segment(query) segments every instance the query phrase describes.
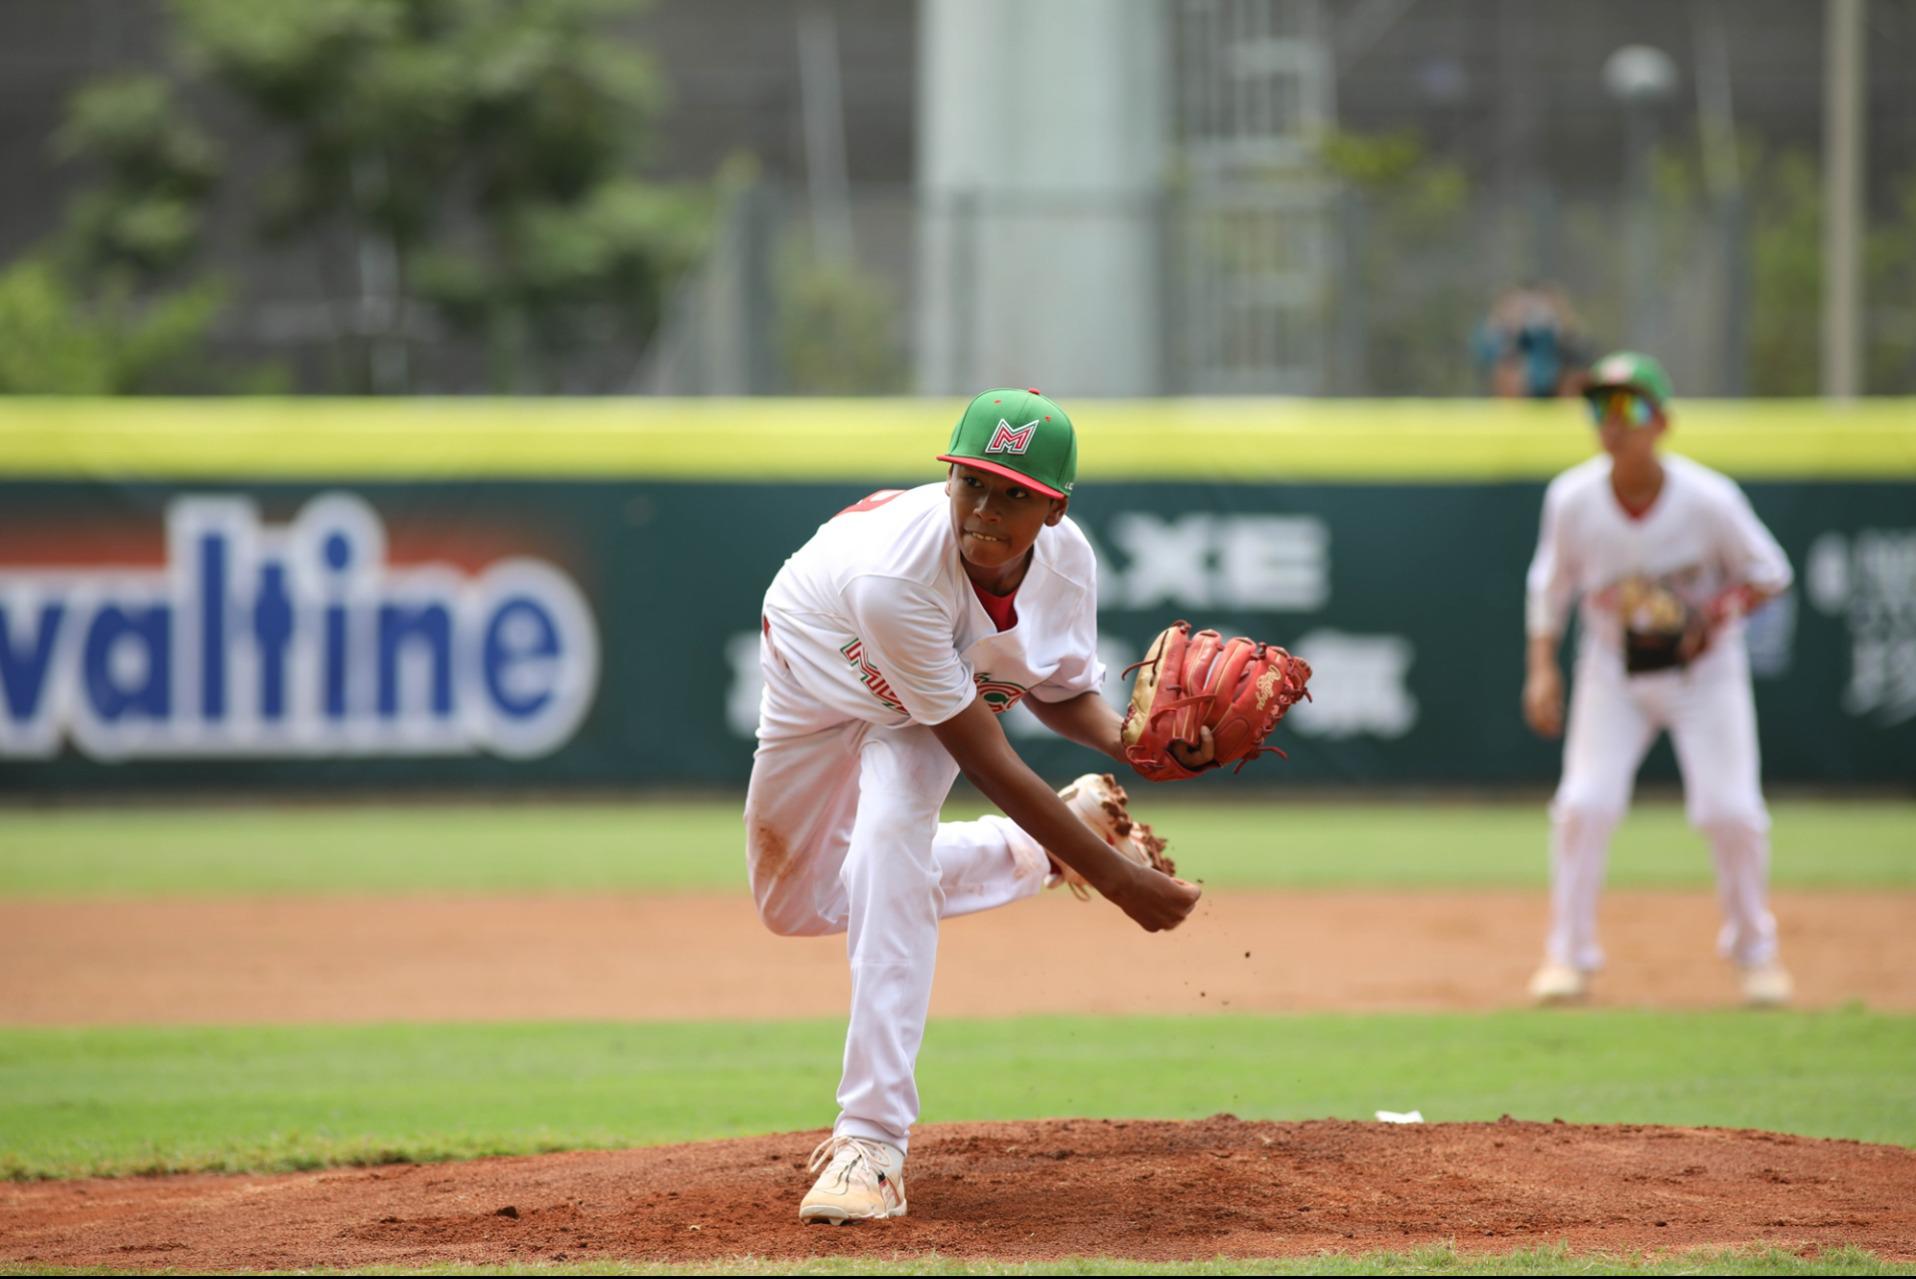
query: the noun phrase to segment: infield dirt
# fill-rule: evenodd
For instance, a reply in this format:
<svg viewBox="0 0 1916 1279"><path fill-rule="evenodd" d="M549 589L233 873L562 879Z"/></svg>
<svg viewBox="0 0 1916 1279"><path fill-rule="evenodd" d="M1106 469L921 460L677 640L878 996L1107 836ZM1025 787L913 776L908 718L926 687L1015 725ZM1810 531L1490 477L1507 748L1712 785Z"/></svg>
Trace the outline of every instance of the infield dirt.
<svg viewBox="0 0 1916 1279"><path fill-rule="evenodd" d="M838 1227L801 1225L795 1214L816 1132L648 1149L280 1175L59 1182L0 1186L0 1258L51 1266L163 1266L182 1271L610 1259L681 1262L825 1256L1036 1259L1094 1255L1166 1260L1394 1250L1447 1241L1470 1253L1562 1242L1577 1251L1625 1252L1751 1244L1809 1252L1850 1243L1892 1260L1916 1260L1916 1150L1746 1131L1519 1123L1394 1126L1345 1122L1251 1123L1221 1116L1200 1122L1072 1121L925 1127L913 1143L906 1219Z"/></svg>
<svg viewBox="0 0 1916 1279"><path fill-rule="evenodd" d="M1193 1123L1088 1120L924 1127L913 1142L907 1219L832 1229L795 1220L815 1132L658 1148L267 1176L187 1176L0 1184L0 1260L37 1265L217 1270L610 1259L692 1262L744 1257L852 1256L1035 1259L1103 1255L1158 1260L1367 1252L1445 1242L1479 1253L1553 1244L1603 1253L1756 1244L1808 1252L1855 1244L1889 1259L1916 1260L1916 1150L1748 1131L1520 1123L1395 1126L1342 1122L1248 1123L1224 1116ZM771 938L739 897L621 897L0 901L0 1022L13 1025L842 1015L846 996L842 940ZM942 937L935 1015L1230 1010L1470 1009L1516 1005L1537 949L1545 904L1536 892L1219 892L1183 930L1146 937L1108 909L1055 897L951 923ZM1882 1010L1916 1009L1916 941L1909 893L1779 893L1785 952L1809 1007L1862 999ZM1612 961L1599 1002L1654 1007L1722 1006L1734 997L1732 975L1711 954L1715 903L1698 893L1611 892L1603 905Z"/></svg>
<svg viewBox="0 0 1916 1279"><path fill-rule="evenodd" d="M842 1017L850 994L842 938L787 939L766 933L744 893L721 896L311 898L103 901L0 901L0 1025L204 1024L461 1020ZM933 1018L1052 1012L1120 1014L1216 1011L1455 1011L1517 1006L1540 951L1546 909L1542 893L1518 890L1217 892L1176 932L1147 936L1106 905L1058 895L948 922L942 931ZM1878 1011L1916 1011L1916 896L1905 892L1779 892L1775 898L1785 956L1799 983L1799 1007L1827 1007L1858 999ZM1602 919L1612 962L1596 988L1598 1005L1673 1008L1721 1007L1736 1000L1735 974L1712 953L1718 915L1711 895L1695 892L1619 891L1605 895Z"/></svg>

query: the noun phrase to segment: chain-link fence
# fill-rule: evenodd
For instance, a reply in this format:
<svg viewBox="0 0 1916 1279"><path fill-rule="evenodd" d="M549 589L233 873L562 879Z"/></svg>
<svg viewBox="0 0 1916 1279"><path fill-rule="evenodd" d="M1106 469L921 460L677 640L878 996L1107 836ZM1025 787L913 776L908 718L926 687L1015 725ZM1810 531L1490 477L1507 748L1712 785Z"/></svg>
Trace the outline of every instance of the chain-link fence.
<svg viewBox="0 0 1916 1279"><path fill-rule="evenodd" d="M1159 256L1151 296L1112 296L1111 305L1149 308L1157 343L1157 394L1322 394L1346 396L1442 396L1530 392L1603 350L1626 345L1658 352L1687 396L1816 394L1820 257L1814 191L1797 161L1778 165L1773 182L1729 199L1705 199L1671 175L1645 197L1532 188L1513 200L1472 192L1443 172L1380 183L1288 178L1114 202L1094 218L1143 224ZM982 278L975 263L1005 233L1006 219L978 202L943 200L934 211L908 187L853 189L853 256L836 262L815 255L802 200L768 186L754 186L731 201L708 264L677 296L655 353L630 389L682 393L956 393L1009 375L967 355L964 336L1004 301L947 287L959 320L941 327L915 322L929 270L961 283ZM1870 393L1916 392L1916 218L1880 220L1871 233L1872 288L1866 326ZM927 263L917 250L927 213L956 223L947 258ZM1062 289L1103 289L1102 280L1036 277L1031 298ZM925 331L955 333L955 347L930 360L918 346ZM1046 208L1038 196L1024 218L1092 218L1083 207Z"/></svg>

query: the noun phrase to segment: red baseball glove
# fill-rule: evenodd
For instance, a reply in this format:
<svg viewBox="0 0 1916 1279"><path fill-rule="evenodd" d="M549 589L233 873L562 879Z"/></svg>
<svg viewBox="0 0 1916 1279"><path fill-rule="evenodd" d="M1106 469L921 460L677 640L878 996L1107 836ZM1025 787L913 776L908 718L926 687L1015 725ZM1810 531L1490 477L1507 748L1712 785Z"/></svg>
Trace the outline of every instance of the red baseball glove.
<svg viewBox="0 0 1916 1279"><path fill-rule="evenodd" d="M1263 742L1290 707L1308 696L1309 665L1284 649L1238 636L1225 641L1214 629L1194 633L1182 619L1156 636L1144 659L1125 670L1138 672L1121 730L1127 760L1138 773L1153 781L1180 780L1198 774L1175 759L1168 747L1178 741L1196 749L1201 743L1201 728L1210 728L1215 754L1207 768L1235 762L1238 768L1264 752L1285 753Z"/></svg>

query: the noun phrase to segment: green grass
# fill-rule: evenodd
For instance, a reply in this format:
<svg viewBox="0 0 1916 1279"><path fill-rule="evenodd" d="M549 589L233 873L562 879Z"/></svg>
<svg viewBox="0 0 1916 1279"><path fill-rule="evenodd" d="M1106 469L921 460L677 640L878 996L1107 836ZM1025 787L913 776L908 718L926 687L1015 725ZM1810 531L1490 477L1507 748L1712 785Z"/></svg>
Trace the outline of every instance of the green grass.
<svg viewBox="0 0 1916 1279"><path fill-rule="evenodd" d="M737 890L743 885L742 831L737 801L637 801L618 804L558 804L256 807L0 808L0 895L492 892ZM1170 837L1182 871L1215 887L1389 886L1404 887L1542 886L1545 873L1542 803L1221 803L1149 792L1138 809ZM1916 801L1787 801L1775 805L1775 882L1782 887L1916 887ZM1708 851L1672 802L1640 804L1615 841L1611 882L1615 886L1703 887L1712 882ZM953 805L952 815L974 816L977 806Z"/></svg>
<svg viewBox="0 0 1916 1279"><path fill-rule="evenodd" d="M830 1121L843 1030L837 1020L766 1023L542 1024L184 1029L0 1030L0 1174L15 1178L196 1170L271 1170L671 1142L821 1127ZM1157 1018L1036 1018L932 1024L918 1072L927 1122L1059 1116L1199 1117L1226 1110L1246 1118L1371 1117L1375 1109L1421 1109L1429 1121L1517 1118L1747 1127L1916 1145L1916 1019L1853 1011L1807 1014L1585 1012L1530 1014Z"/></svg>
<svg viewBox="0 0 1916 1279"><path fill-rule="evenodd" d="M565 1276L579 1275L686 1276L753 1274L855 1276L900 1274L936 1276L1121 1275L1598 1275L1619 1273L1653 1275L1916 1275L1916 1265L1886 1262L1865 1250L1844 1246L1806 1258L1773 1249L1695 1249L1651 1255L1571 1251L1561 1246L1523 1249L1501 1254L1461 1253L1447 1244L1407 1251L1265 1259L1222 1258L1197 1262L1143 1262L1104 1258L1075 1258L1028 1263L955 1260L934 1255L913 1259L830 1258L795 1260L744 1257L706 1264L670 1264L607 1261L481 1266L451 1263L422 1267L369 1266L347 1271L321 1270L273 1273L426 1276L430 1275ZM0 1263L0 1274L178 1273L170 1270L148 1271L46 1269Z"/></svg>

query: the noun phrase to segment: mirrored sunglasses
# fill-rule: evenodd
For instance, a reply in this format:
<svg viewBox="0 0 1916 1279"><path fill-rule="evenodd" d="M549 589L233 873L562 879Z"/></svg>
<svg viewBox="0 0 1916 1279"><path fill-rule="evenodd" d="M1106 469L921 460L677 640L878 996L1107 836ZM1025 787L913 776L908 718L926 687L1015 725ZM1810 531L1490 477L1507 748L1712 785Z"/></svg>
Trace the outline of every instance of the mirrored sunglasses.
<svg viewBox="0 0 1916 1279"><path fill-rule="evenodd" d="M1647 426L1654 417L1654 409L1648 398L1635 391L1622 388L1600 391L1586 398L1594 424L1599 426L1615 417L1633 428Z"/></svg>

